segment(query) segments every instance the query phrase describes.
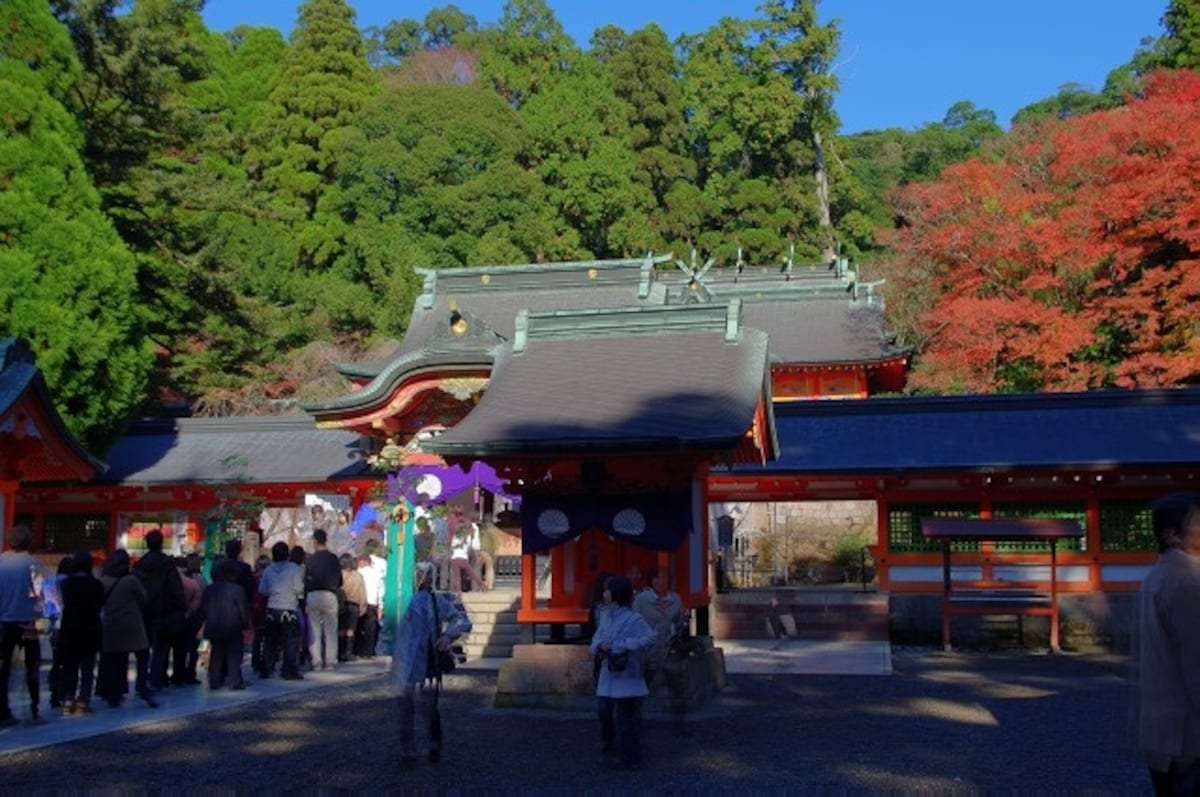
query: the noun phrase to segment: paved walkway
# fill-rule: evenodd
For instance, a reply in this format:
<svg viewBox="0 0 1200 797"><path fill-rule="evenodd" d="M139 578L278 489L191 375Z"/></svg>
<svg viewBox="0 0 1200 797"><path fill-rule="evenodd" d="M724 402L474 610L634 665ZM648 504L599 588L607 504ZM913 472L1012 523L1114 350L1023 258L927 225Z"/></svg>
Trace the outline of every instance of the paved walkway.
<svg viewBox="0 0 1200 797"><path fill-rule="evenodd" d="M91 714L64 715L61 710L49 709L43 678L41 718L36 722L31 719L28 696L19 669L14 667L14 675L8 687L13 714L23 721L21 725L0 730L0 755L37 748L177 719L189 716L369 678L381 677L386 673L387 659L377 659L349 663L336 670L307 673L302 681L288 681L277 678L265 680L248 680L249 688L238 691L223 690L211 691L204 685L163 690L156 698L159 707L151 708L134 695L128 696L118 708L111 708L100 699L94 700Z"/></svg>
<svg viewBox="0 0 1200 797"><path fill-rule="evenodd" d="M640 772L610 772L599 750L598 730L593 711L498 709L494 705L497 674L482 668L456 673L442 697L442 719L450 744L438 766L422 761L415 771L399 769L395 752L398 731L395 699L384 672L363 662L304 681L297 692L244 704L277 686L269 682L243 692L208 697L209 711L124 730L116 729L83 740L0 755L0 793L289 793L518 794L524 797L626 794L930 794L970 797L1029 794L1150 795L1149 781L1130 739L1128 659L1104 653L1048 655L1027 651L954 651L898 647L891 650L893 673L884 676L733 674L718 700L679 722L669 717L646 717L643 740L646 760ZM0 732L9 746L12 737L41 729L28 726ZM45 723L65 725L92 720L57 717ZM130 705L134 717L151 712Z"/></svg>
<svg viewBox="0 0 1200 797"><path fill-rule="evenodd" d="M23 720L22 725L0 730L0 756L162 722L332 686L386 677L389 659L381 658L345 663L336 670L307 673L303 681L287 681L280 679L250 680L248 689L239 691L220 690L213 692L205 686L172 688L160 694L158 708L151 708L132 695L114 710L98 699L92 713L85 715L65 715L48 707L44 687L40 721L32 722L20 669L15 667L9 690L14 714ZM880 642L842 642L740 640L723 642L727 674L824 675L887 675L891 673L890 645ZM484 658L466 662L464 670L489 672L498 670L504 659Z"/></svg>
<svg viewBox="0 0 1200 797"><path fill-rule="evenodd" d="M780 641L766 640L730 640L719 643L724 653L727 674L734 675L890 675L892 671L891 645L887 642L871 641L814 641L785 639Z"/></svg>

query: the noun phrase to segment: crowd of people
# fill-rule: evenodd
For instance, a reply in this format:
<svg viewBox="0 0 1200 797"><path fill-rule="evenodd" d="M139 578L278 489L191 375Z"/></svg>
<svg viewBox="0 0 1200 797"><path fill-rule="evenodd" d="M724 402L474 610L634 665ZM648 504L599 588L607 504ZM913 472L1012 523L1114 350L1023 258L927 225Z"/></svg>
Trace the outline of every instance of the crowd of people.
<svg viewBox="0 0 1200 797"><path fill-rule="evenodd" d="M97 563L91 551L81 550L61 560L53 577L43 577L41 564L31 553L33 537L29 527L17 524L7 534L8 545L0 560L0 728L20 724L10 707L8 686L15 652L22 653L32 721L42 718L42 636L48 636L52 659L46 676L49 708L67 715L91 713L97 701L117 708L131 693L148 707L156 708L165 689L201 686L200 672L206 668L208 689L244 690L248 683L243 671L246 643L251 645L250 665L258 678L301 679L305 669L334 669L339 662L375 657L384 598L386 566L381 543L369 541L361 553L332 554L324 529L313 531L314 552L279 541L252 566L242 559L242 541L231 539L211 561L207 578L200 555L172 556L163 550L164 536L157 528L143 536L145 548L136 560L123 548L106 555L97 577Z"/></svg>
<svg viewBox="0 0 1200 797"><path fill-rule="evenodd" d="M431 567L433 589L461 594L465 583L475 590L486 591L494 588L496 576L494 559L482 544L480 523L471 520L461 508L453 507L442 516L429 511L427 498L418 498L415 516L416 541L415 558L418 563L428 563Z"/></svg>

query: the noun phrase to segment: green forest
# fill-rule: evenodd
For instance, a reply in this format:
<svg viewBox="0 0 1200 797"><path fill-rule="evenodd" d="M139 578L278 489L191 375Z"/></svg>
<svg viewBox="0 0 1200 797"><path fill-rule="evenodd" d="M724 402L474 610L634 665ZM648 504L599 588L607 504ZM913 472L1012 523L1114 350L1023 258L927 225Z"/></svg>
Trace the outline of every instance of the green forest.
<svg viewBox="0 0 1200 797"><path fill-rule="evenodd" d="M4 0L0 18L0 337L28 337L67 425L93 450L103 453L133 415L170 412L215 415L280 413L346 390L331 365L364 357L402 336L419 284L413 269L611 258L670 252L762 264L848 257L868 279L885 279L890 327L915 354L910 389L925 392L1035 391L1190 385L1200 376L1200 0L1166 2L1160 32L1114 68L1099 92L1072 84L1018 112L1007 132L992 112L963 99L938 124L841 135L836 114L838 21L819 22L818 0L767 0L750 19L724 18L710 29L671 40L653 23L635 31L603 26L585 44L570 39L545 0L508 0L497 23L483 26L453 5L363 30L346 0L306 0L289 38L272 28L206 29L200 0Z"/></svg>

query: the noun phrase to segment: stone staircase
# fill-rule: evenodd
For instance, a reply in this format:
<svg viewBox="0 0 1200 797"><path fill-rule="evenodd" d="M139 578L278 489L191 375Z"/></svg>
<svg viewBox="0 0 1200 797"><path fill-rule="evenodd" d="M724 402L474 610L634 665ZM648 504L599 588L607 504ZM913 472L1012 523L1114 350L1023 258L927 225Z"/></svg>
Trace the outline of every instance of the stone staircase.
<svg viewBox="0 0 1200 797"><path fill-rule="evenodd" d="M462 594L463 602L472 622L473 630L463 641L463 647L469 659L490 658L509 658L514 644L530 642L530 627L517 624L517 612L520 602L520 585L498 583L495 588L487 592L471 591Z"/></svg>
<svg viewBox="0 0 1200 797"><path fill-rule="evenodd" d="M716 640L733 639L771 639L776 637L775 628L781 627L790 638L808 640L889 641L889 603L887 594L870 591L866 592L852 585L841 587L809 587L736 590L714 596L711 619L711 632Z"/></svg>

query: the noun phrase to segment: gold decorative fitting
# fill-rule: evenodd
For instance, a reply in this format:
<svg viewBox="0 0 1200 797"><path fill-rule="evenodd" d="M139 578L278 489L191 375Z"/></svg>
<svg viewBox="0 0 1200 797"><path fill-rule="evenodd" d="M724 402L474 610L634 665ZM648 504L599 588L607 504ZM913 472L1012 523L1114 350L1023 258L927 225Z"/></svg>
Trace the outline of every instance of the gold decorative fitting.
<svg viewBox="0 0 1200 797"><path fill-rule="evenodd" d="M467 333L469 329L469 325L467 321L464 317L460 316L452 323L451 328L452 332L457 336L461 337Z"/></svg>
<svg viewBox="0 0 1200 797"><path fill-rule="evenodd" d="M474 394L483 390L487 384L487 379L479 377L457 377L440 380L439 389L461 401L467 400Z"/></svg>
<svg viewBox="0 0 1200 797"><path fill-rule="evenodd" d="M598 270L595 268L589 268L587 274L589 279L596 279L598 276Z"/></svg>
<svg viewBox="0 0 1200 797"><path fill-rule="evenodd" d="M400 466L404 451L398 444L394 438L389 436L378 453L368 457L368 463L374 468L391 472L397 470Z"/></svg>
<svg viewBox="0 0 1200 797"><path fill-rule="evenodd" d="M491 275L486 273L481 275L480 280L482 284L486 285L490 284L491 280Z"/></svg>

